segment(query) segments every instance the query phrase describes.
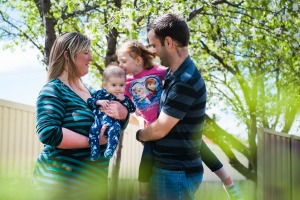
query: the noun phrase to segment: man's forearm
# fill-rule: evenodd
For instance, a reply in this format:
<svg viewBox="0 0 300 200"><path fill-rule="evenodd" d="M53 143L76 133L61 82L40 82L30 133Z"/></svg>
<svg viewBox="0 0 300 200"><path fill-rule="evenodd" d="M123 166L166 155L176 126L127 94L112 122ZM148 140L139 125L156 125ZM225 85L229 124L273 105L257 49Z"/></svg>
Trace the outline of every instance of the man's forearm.
<svg viewBox="0 0 300 200"><path fill-rule="evenodd" d="M166 136L179 120L179 119L167 115L163 112L161 112L157 120L147 127L138 131L136 134L136 139L141 142L152 141L160 139Z"/></svg>
<svg viewBox="0 0 300 200"><path fill-rule="evenodd" d="M160 139L163 138L159 136L157 131L154 131L154 128L150 126L147 127L143 129L138 130L137 132L136 139L141 142L151 141Z"/></svg>

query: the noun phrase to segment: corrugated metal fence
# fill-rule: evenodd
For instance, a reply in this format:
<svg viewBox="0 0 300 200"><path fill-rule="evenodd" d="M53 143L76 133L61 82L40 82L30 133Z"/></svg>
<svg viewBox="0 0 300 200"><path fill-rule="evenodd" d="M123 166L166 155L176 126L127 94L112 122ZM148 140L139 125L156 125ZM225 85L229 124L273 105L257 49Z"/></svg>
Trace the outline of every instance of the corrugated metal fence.
<svg viewBox="0 0 300 200"><path fill-rule="evenodd" d="M266 129L260 129L258 135L258 181L257 185L258 191L257 190L258 200L300 200L300 190L299 192L300 184L300 137L292 135L281 133L276 132Z"/></svg>

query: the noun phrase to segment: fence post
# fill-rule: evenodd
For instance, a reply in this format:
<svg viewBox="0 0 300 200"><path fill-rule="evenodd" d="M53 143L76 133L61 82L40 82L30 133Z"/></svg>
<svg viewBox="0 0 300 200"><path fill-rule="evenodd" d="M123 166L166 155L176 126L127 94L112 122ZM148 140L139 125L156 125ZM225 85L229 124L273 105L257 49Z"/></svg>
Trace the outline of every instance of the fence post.
<svg viewBox="0 0 300 200"><path fill-rule="evenodd" d="M257 182L256 187L257 195L257 200L264 200L263 195L263 164L264 154L261 152L264 152L264 145L263 147L264 141L264 130L263 128L259 128L258 131L258 135L257 133L258 138L257 151Z"/></svg>
<svg viewBox="0 0 300 200"><path fill-rule="evenodd" d="M116 154L114 157L113 164L112 162L112 167L111 182L109 186L109 199L113 200L117 200L118 198L118 184L120 167L122 150L123 144L123 139L124 131L120 134L119 144L116 150ZM112 189L113 188L115 189Z"/></svg>
<svg viewBox="0 0 300 200"><path fill-rule="evenodd" d="M291 136L291 176L291 180L292 192L291 197L292 195L292 200L299 200L300 198L300 190L299 192L300 184L300 137L292 135Z"/></svg>

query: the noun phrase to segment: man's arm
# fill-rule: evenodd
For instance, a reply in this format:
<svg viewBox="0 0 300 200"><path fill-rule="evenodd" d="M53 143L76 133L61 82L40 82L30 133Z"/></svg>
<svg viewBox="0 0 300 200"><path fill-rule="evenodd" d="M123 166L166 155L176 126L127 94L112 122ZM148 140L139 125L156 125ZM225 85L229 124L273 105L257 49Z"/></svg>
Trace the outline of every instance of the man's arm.
<svg viewBox="0 0 300 200"><path fill-rule="evenodd" d="M157 120L147 127L138 131L137 134L137 138L138 140L143 142L157 140L162 138L166 136L170 131L178 122L180 119L175 118L168 115L163 112L161 112Z"/></svg>

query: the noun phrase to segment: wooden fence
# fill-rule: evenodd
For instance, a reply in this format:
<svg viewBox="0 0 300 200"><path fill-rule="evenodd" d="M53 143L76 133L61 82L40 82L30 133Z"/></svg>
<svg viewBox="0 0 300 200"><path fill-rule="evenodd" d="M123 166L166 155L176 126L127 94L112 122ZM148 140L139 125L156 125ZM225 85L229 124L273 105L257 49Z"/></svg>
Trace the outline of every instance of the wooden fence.
<svg viewBox="0 0 300 200"><path fill-rule="evenodd" d="M257 192L258 200L300 200L300 190L299 192L300 184L300 137L283 133L276 132L266 129L260 129L258 133L258 157L257 161L258 167L258 173Z"/></svg>

